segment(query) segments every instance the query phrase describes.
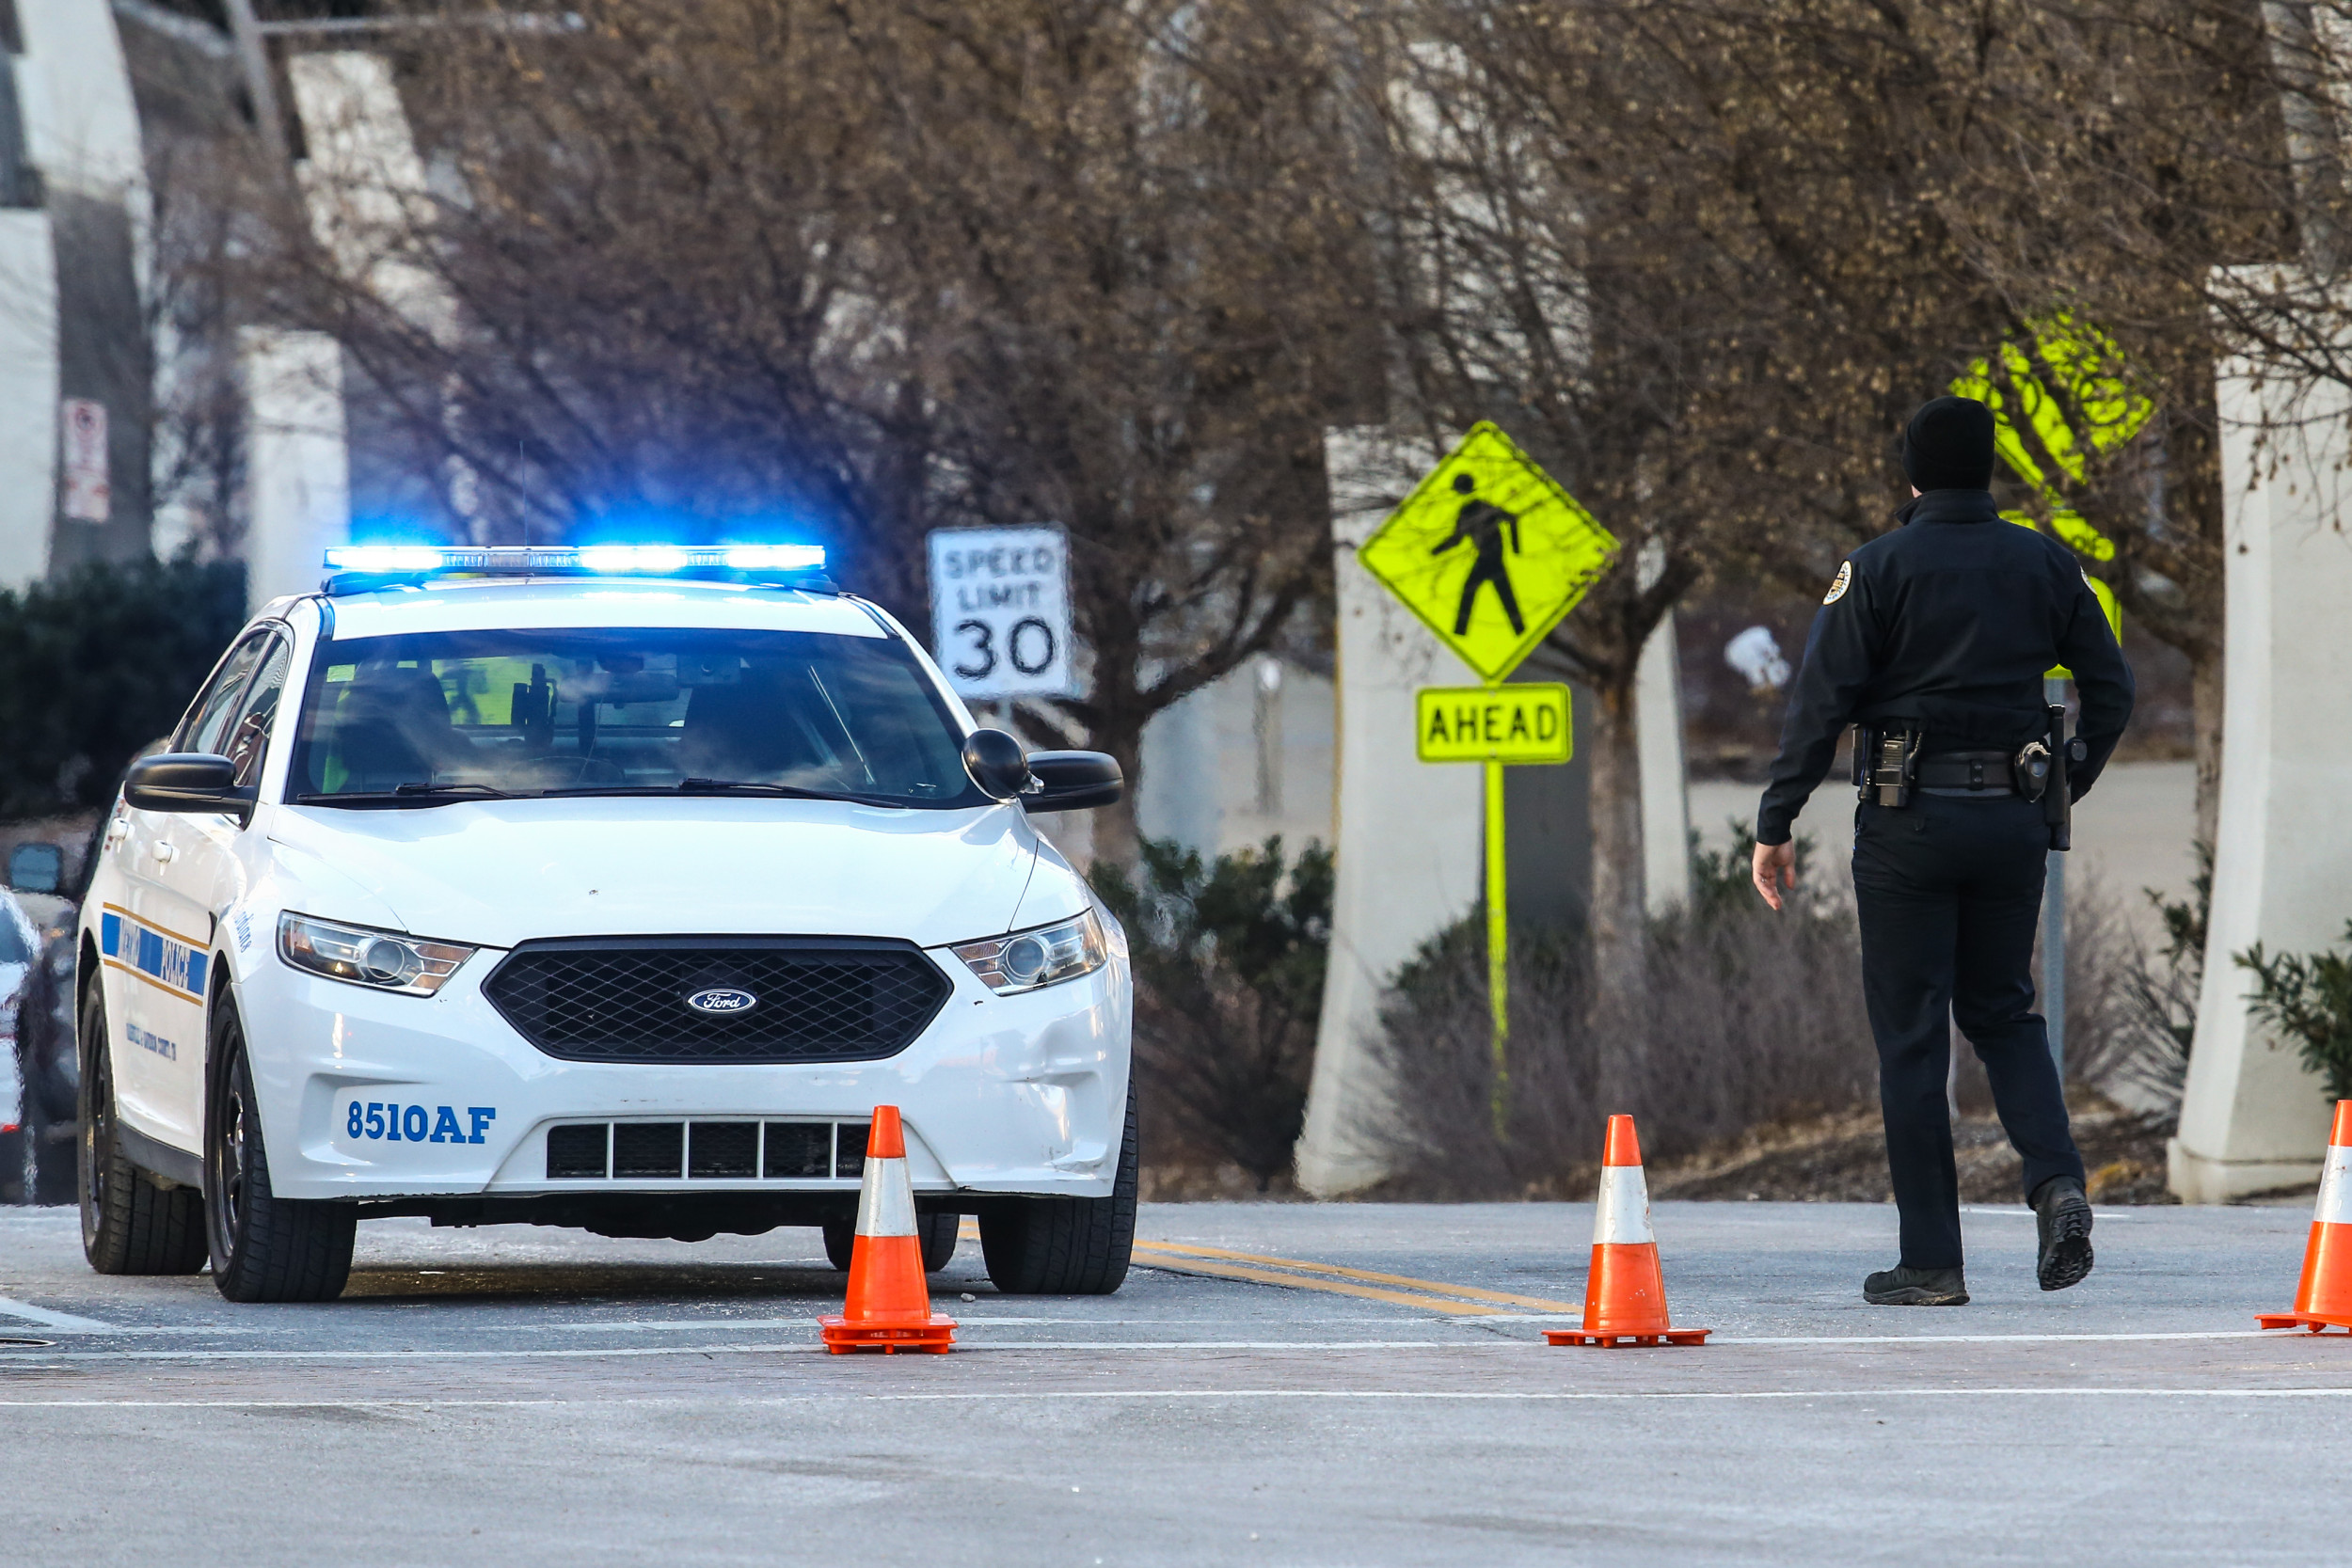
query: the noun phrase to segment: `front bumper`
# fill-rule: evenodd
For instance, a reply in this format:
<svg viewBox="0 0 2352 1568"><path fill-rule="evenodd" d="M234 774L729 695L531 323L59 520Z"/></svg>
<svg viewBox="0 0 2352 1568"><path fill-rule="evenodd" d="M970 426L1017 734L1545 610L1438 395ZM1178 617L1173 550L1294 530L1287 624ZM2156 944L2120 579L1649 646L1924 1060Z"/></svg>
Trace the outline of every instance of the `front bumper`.
<svg viewBox="0 0 2352 1568"><path fill-rule="evenodd" d="M1021 995L996 996L943 949L930 954L954 989L931 1024L905 1051L881 1061L771 1065L576 1063L545 1055L514 1030L479 990L501 955L482 950L432 998L390 994L310 975L265 957L236 986L275 1192L294 1199L856 1192L855 1175L726 1177L550 1176L548 1130L585 1123L745 1122L863 1124L877 1104L897 1104L905 1123L910 1174L919 1193L1104 1196L1111 1194L1125 1115L1132 1015L1130 974L1122 954L1090 975Z"/></svg>

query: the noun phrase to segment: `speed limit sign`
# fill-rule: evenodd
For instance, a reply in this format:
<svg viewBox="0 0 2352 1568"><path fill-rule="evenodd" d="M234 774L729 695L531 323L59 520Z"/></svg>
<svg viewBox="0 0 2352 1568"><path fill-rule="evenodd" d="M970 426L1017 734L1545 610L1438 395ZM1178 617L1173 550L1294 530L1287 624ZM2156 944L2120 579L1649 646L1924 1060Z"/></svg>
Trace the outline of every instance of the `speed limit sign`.
<svg viewBox="0 0 2352 1568"><path fill-rule="evenodd" d="M935 655L960 696L985 699L1071 694L1073 690L1070 607L1065 534L1056 528L941 530L928 535Z"/></svg>

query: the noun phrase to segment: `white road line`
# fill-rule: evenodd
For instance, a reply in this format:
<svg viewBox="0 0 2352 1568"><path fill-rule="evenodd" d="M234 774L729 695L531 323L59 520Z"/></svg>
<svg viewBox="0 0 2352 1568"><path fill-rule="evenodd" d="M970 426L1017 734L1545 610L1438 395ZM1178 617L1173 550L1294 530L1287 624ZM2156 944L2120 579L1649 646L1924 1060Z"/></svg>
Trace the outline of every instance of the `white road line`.
<svg viewBox="0 0 2352 1568"><path fill-rule="evenodd" d="M9 1298L0 1297L0 1315L20 1319L49 1328L87 1333L111 1333L117 1331L117 1325L96 1320L44 1308Z"/></svg>
<svg viewBox="0 0 2352 1568"><path fill-rule="evenodd" d="M2292 1399L2352 1398L2352 1387L2250 1388L2176 1388L2124 1386L2069 1386L2035 1387L1821 1389L1795 1390L1586 1391L1565 1390L1322 1390L1316 1389L1171 1390L1011 1390L997 1392L878 1392L862 1397L891 1402L964 1402L987 1400L1127 1399L1346 1399L1423 1401L1629 1402L1643 1401L1786 1401L1935 1398L2102 1396L2106 1397Z"/></svg>
<svg viewBox="0 0 2352 1568"><path fill-rule="evenodd" d="M208 1399L177 1400L0 1399L0 1408L184 1408L409 1409L563 1406L580 1404L709 1408L765 1407L859 1401L900 1402L967 1402L1020 1401L1337 1400L1487 1402L1556 1402L1874 1401L1922 1398L2090 1397L2152 1399L2321 1400L2352 1397L2352 1386L2259 1388L2061 1386L1966 1388L1912 1387L1766 1390L1484 1390L1254 1388L1241 1389L1043 1390L834 1392L759 1397L695 1398L262 1400Z"/></svg>
<svg viewBox="0 0 2352 1568"><path fill-rule="evenodd" d="M729 1354L817 1354L824 1347L809 1341L536 1349L532 1348L386 1350L334 1348L281 1350L189 1349L0 1352L0 1365L81 1361L373 1361L415 1362L498 1359L597 1359ZM1418 1349L1487 1351L1526 1343L1482 1337L1463 1339L1385 1339L1359 1340L1257 1339L1184 1340L1045 1339L961 1340L956 1349L966 1352L1051 1351L1055 1352L1334 1351ZM1718 1345L2025 1344L2255 1338L2301 1341L2312 1337L2299 1331L2233 1330L2185 1333L1717 1338Z"/></svg>
<svg viewBox="0 0 2352 1568"><path fill-rule="evenodd" d="M774 1342L563 1349L429 1350L373 1351L342 1349L264 1351L198 1349L0 1353L0 1366L103 1361L370 1361L417 1362L494 1359L599 1359L729 1354L827 1354L821 1342ZM1309 1340L1132 1341L1087 1340L1044 1340L958 1341L958 1352L983 1351L1318 1351L1419 1349L1471 1350L1492 1348L1493 1342L1415 1340L1312 1341Z"/></svg>
<svg viewBox="0 0 2352 1568"><path fill-rule="evenodd" d="M1719 1344L1765 1345L2054 1343L2225 1339L2235 1338L2311 1338L2308 1333L2298 1330L2238 1330L2207 1331L1887 1336L1797 1337L1748 1337L1710 1336L1710 1342Z"/></svg>
<svg viewBox="0 0 2352 1568"><path fill-rule="evenodd" d="M759 1329L817 1328L819 1315L814 1312L807 1317L709 1320L638 1320L487 1323L461 1325L473 1332L545 1332L596 1331L666 1332L682 1331L731 1332ZM1142 1320L1070 1319L1017 1316L983 1317L949 1312L964 1326L984 1323L990 1326L1104 1323L1182 1323L1196 1321L1185 1319ZM1363 1321L1393 1322L1393 1318ZM935 1307L954 1305L934 1303Z"/></svg>
<svg viewBox="0 0 2352 1568"><path fill-rule="evenodd" d="M630 1320L469 1323L455 1325L468 1332L497 1333L505 1332L630 1331L661 1332L703 1330L716 1332L783 1328L816 1328L817 1314L804 1318L696 1320ZM955 1318L962 1327L1048 1326L1132 1327L1160 1325L1199 1325L1203 1320L1194 1317L1120 1318L1002 1316L974 1314L951 1301L934 1300L934 1307ZM1464 1321L1451 1318L1404 1319L1392 1314L1313 1316L1314 1326L1343 1324L1456 1323ZM1482 1317L1478 1322L1552 1321L1559 1315L1534 1314Z"/></svg>

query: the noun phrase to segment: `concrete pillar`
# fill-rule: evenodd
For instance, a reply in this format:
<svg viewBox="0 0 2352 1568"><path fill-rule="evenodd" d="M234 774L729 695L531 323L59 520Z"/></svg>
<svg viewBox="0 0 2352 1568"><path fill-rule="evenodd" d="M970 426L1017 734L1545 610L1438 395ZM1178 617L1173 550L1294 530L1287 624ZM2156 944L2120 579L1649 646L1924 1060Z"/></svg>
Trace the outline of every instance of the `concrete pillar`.
<svg viewBox="0 0 2352 1568"><path fill-rule="evenodd" d="M1422 941L1469 913L1481 894L1481 768L1469 766L1423 766L1413 757L1414 691L1429 684L1476 684L1476 677L1356 561L1355 551L1442 453L1388 438L1377 429L1349 429L1327 435L1327 462L1332 493L1337 604L1336 884L1331 950L1305 1126L1296 1152L1297 1178L1308 1192L1327 1196L1361 1189L1386 1174L1375 1146L1364 1136L1389 1117L1389 1085L1368 1044L1376 1037L1380 989Z"/></svg>
<svg viewBox="0 0 2352 1568"><path fill-rule="evenodd" d="M1690 895L1690 826L1676 621L1670 610L1649 635L1637 664L1635 689L1646 909L1655 917L1688 902ZM1661 547L1645 547L1638 562L1638 579L1645 589L1655 583L1664 565Z"/></svg>
<svg viewBox="0 0 2352 1568"><path fill-rule="evenodd" d="M434 209L425 173L389 59L361 52L330 52L294 55L288 63L288 76L309 154L298 171L314 233L343 272L421 331L446 344L457 331L458 309L442 277L427 264ZM469 463L454 453L443 457L435 477L438 499L463 542L488 543L490 535L481 477ZM460 415L454 403L445 403L441 416L446 433L458 435ZM367 388L354 388L364 403Z"/></svg>
<svg viewBox="0 0 2352 1568"><path fill-rule="evenodd" d="M2330 1118L2321 1081L2246 1012L2249 974L2232 960L2259 940L2270 952L2308 952L2341 944L2352 908L2352 826L2344 810L2352 790L2352 659L2341 634L2345 606L2352 605L2352 544L2344 526L2352 393L2327 382L2298 396L2280 385L2263 386L2245 366L2225 366L2219 383L2227 521L2225 718L2214 891L2201 994L2178 1134L2169 1148L2169 1185L2184 1201L2211 1203L2314 1180L2324 1155Z"/></svg>
<svg viewBox="0 0 2352 1568"><path fill-rule="evenodd" d="M248 407L248 522L245 544L249 602L257 607L280 594L315 591L323 576L323 551L349 539L348 467L340 348L322 333L249 327L240 333L240 355Z"/></svg>
<svg viewBox="0 0 2352 1568"><path fill-rule="evenodd" d="M56 497L59 404L55 250L48 214L36 210L0 210L0 406L8 412L0 421L0 590L19 590L44 575L48 567Z"/></svg>
<svg viewBox="0 0 2352 1568"><path fill-rule="evenodd" d="M39 172L56 260L46 306L8 298L6 308L45 309L54 325L55 381L43 420L56 438L58 398L94 400L106 411L107 502L103 518L69 516L53 504L47 545L47 569L59 570L90 561L135 561L150 554L152 374L145 307L151 263L152 215L136 107L110 0L41 0L15 8L24 51L14 76L26 159ZM56 497L54 457L48 495Z"/></svg>

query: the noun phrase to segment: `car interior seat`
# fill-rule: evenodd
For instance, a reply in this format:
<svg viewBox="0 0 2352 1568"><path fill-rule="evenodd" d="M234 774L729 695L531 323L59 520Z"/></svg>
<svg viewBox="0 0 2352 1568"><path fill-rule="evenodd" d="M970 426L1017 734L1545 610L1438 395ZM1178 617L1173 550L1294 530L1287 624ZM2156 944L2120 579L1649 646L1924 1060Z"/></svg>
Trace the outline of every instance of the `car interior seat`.
<svg viewBox="0 0 2352 1568"><path fill-rule="evenodd" d="M469 753L470 745L453 730L441 683L428 671L413 667L362 667L338 702L333 718L331 752L347 775L346 789L356 791L390 790L402 784L433 782L437 769L446 768Z"/></svg>
<svg viewBox="0 0 2352 1568"><path fill-rule="evenodd" d="M676 757L680 776L785 783L788 776L815 770L830 773L832 759L822 754L791 699L785 673L747 670L737 683L699 687L691 691L681 727Z"/></svg>

